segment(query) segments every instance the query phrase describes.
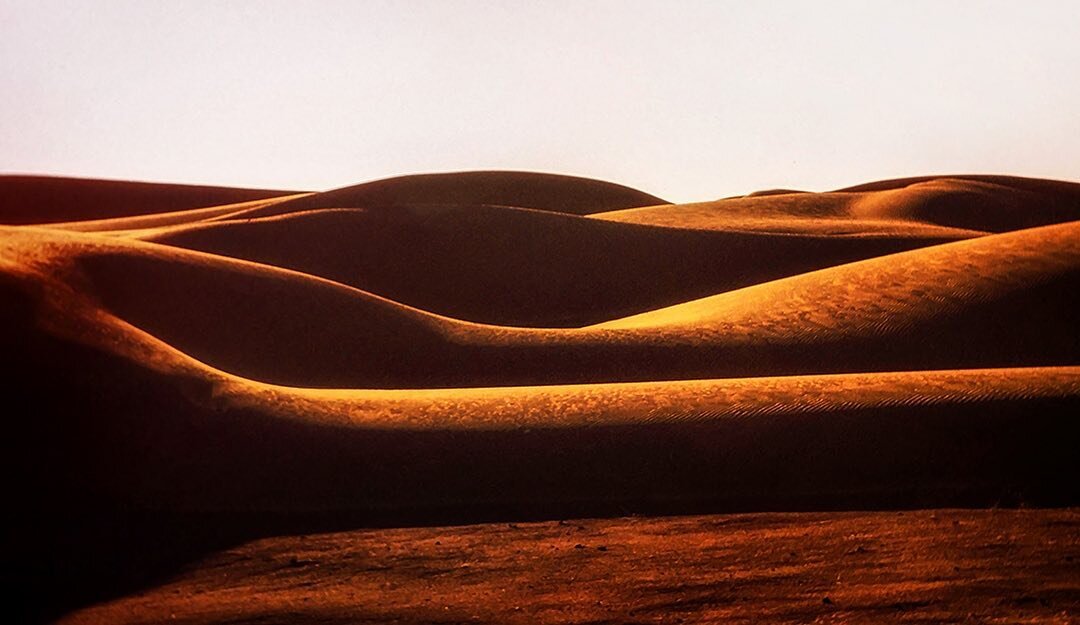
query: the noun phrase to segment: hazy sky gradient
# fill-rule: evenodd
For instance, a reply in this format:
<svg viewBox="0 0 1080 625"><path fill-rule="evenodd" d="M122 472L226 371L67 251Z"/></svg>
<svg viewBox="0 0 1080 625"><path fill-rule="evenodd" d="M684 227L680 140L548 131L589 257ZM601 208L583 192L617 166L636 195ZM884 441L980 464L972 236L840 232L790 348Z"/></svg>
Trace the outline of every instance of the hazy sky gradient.
<svg viewBox="0 0 1080 625"><path fill-rule="evenodd" d="M677 201L705 199L779 186L820 190L877 179L932 173L1005 173L1076 180L1080 169L1080 2L472 2L430 2L22 1L0 0L0 171L311 189L326 189L404 173L474 169L516 169L559 172L613 180Z"/></svg>

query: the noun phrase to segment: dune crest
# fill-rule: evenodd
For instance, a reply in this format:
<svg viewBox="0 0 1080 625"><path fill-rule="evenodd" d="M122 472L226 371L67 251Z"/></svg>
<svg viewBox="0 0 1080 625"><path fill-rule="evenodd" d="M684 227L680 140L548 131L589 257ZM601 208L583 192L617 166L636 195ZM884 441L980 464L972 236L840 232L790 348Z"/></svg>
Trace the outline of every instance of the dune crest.
<svg viewBox="0 0 1080 625"><path fill-rule="evenodd" d="M961 238L953 232L914 237L905 232L872 237L826 238L813 235L778 237L765 233L701 231L643 227L518 208L480 205L402 205L392 207L308 210L272 217L193 224L140 233L143 240L285 267L321 276L440 314L482 323L544 327L581 326L825 267Z"/></svg>
<svg viewBox="0 0 1080 625"><path fill-rule="evenodd" d="M1080 273L1080 222L1032 229L928 247L815 271L584 328L522 328L471 323L417 309L340 283L268 265L126 239L42 230L17 232L7 237L11 258L65 269L53 272L59 288L90 291L103 312L114 315L206 363L229 372L262 381L298 386L401 388L522 385L896 370L1079 364L1080 347L1072 321L1060 313L1076 306Z"/></svg>
<svg viewBox="0 0 1080 625"><path fill-rule="evenodd" d="M170 212L271 198L296 193L291 191L219 187L179 184L25 175L0 175L0 224L39 224L83 220L115 218Z"/></svg>
<svg viewBox="0 0 1080 625"><path fill-rule="evenodd" d="M378 180L326 192L273 207L251 210L245 217L259 217L317 208L353 208L429 204L490 205L509 206L571 214L581 214L665 203L659 198L628 187L599 180L554 174L507 171L467 171L451 173L411 175Z"/></svg>
<svg viewBox="0 0 1080 625"><path fill-rule="evenodd" d="M590 217L621 222L673 227L817 234L836 236L875 236L895 234L962 238L1071 221L1080 219L1080 184L993 176L933 177L876 183L825 193L766 193L684 205L666 205L597 213Z"/></svg>

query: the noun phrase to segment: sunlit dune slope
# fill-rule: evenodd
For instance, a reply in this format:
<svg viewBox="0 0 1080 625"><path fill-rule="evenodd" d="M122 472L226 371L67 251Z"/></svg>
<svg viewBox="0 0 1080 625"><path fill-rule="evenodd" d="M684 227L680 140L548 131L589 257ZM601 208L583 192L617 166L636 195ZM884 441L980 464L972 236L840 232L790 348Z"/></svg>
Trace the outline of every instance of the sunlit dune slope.
<svg viewBox="0 0 1080 625"><path fill-rule="evenodd" d="M444 322L437 317L331 282L268 266L234 261L125 240L80 234L40 230L15 233L0 242L21 243L31 270L75 279L55 289L72 289L69 303L57 302L57 308L74 307L79 303L96 309L99 305L196 357L253 378L287 382L344 385L364 379L387 379L385 372L398 372L417 365L415 381L423 379L428 350L447 342L440 329Z"/></svg>
<svg viewBox="0 0 1080 625"><path fill-rule="evenodd" d="M25 483L41 484L50 501L89 500L168 509L291 510L364 510L378 518L404 519L456 513L475 518L506 514L600 513L705 508L716 509L991 503L1010 496L1041 504L1075 500L1080 426L1080 368L999 369L532 387L404 391L300 389L266 385L216 371L84 302L68 300L61 285L47 286L29 300L26 271L4 278L4 292L17 305L7 308L0 341L24 365L10 374L12 405L33 405L35 417L12 421L8 444ZM67 308L43 315L44 310L62 300Z"/></svg>
<svg viewBox="0 0 1080 625"><path fill-rule="evenodd" d="M135 236L147 229L154 229L226 219L238 213L269 206L309 194L290 194L271 198L199 208L142 215L41 224L34 224L44 227L81 232L97 232L129 236Z"/></svg>
<svg viewBox="0 0 1080 625"><path fill-rule="evenodd" d="M255 220L232 220L140 232L145 240L285 267L329 278L403 303L456 318L485 323L542 327L587 325L828 266L952 240L970 235L950 231L912 236L901 230L891 235L870 237L774 236L766 233L703 231L637 226L509 207L428 204L360 209L324 209Z"/></svg>
<svg viewBox="0 0 1080 625"><path fill-rule="evenodd" d="M918 176L876 181L855 185L835 190L843 192L857 192L887 190L896 189L931 181L945 179L961 181L969 181L1041 193L1070 195L1074 196L1080 192L1080 183L1060 180L1033 178L1017 176L982 174L951 174L945 175Z"/></svg>
<svg viewBox="0 0 1080 625"><path fill-rule="evenodd" d="M839 266L601 324L585 331L628 331L633 339L664 344L723 345L742 366L741 372L777 370L806 373L807 363L858 370L874 370L1043 363L1072 364L1080 360L1080 340L1075 330L1075 311L1080 303L1080 221L946 244Z"/></svg>
<svg viewBox="0 0 1080 625"><path fill-rule="evenodd" d="M507 171L467 171L453 173L412 175L374 181L317 194L272 207L250 211L244 217L259 217L317 208L357 208L416 204L501 205L563 213L582 214L666 203L662 199L628 187L598 180L563 175Z"/></svg>
<svg viewBox="0 0 1080 625"><path fill-rule="evenodd" d="M581 329L530 329L474 324L427 313L344 285L277 268L132 240L28 229L8 230L5 255L17 266L37 266L43 280L75 293L182 351L223 370L259 380L300 386L402 387L504 385L968 367L1077 364L1080 346L1071 312L1080 302L1080 222L955 242L824 269Z"/></svg>
<svg viewBox="0 0 1080 625"><path fill-rule="evenodd" d="M295 193L287 191L123 181L22 175L0 175L0 224L28 224L111 218L177 211L262 199Z"/></svg>
<svg viewBox="0 0 1080 625"><path fill-rule="evenodd" d="M787 233L849 234L853 233L906 234L910 236L973 236L983 232L1001 232L1080 219L1080 185L1073 183L987 176L974 178L926 178L866 185L829 193L787 193L756 195L685 205L670 205L606 212L591 217L614 221L674 227L768 231Z"/></svg>

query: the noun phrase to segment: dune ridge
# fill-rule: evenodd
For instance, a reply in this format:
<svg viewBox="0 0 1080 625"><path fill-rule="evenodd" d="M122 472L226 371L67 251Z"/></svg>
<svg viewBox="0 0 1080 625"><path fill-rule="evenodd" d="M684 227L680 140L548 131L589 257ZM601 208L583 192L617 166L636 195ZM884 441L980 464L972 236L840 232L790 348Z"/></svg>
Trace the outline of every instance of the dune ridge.
<svg viewBox="0 0 1080 625"><path fill-rule="evenodd" d="M252 210L241 216L251 218L317 208L346 208L432 204L501 205L571 214L581 214L666 203L662 199L625 186L599 180L563 175L529 172L499 171L468 171L452 173L409 175L378 180L324 192L271 207Z"/></svg>
<svg viewBox="0 0 1080 625"><path fill-rule="evenodd" d="M1080 441L1080 366L851 374L608 384L426 390L304 389L265 384L215 369L124 322L88 308L81 311L98 332L89 335L76 319L45 334L21 332L11 341L29 364L15 392L32 396L58 419L31 427L22 444L44 436L53 453L69 458L74 484L53 485L136 505L177 509L356 510L404 518L472 509L480 517L502 511L574 510L583 515L618 508L643 510L704 506L728 509L877 505L883 502L986 502L1016 492L1030 501L1063 502L1076 496L1074 445ZM77 405L97 406L88 416ZM957 444L959 435L978 444Z"/></svg>
<svg viewBox="0 0 1080 625"><path fill-rule="evenodd" d="M996 176L967 176L906 179L866 185L820 194L790 193L746 196L678 206L672 205L627 209L593 214L593 218L632 223L677 227L720 229L750 229L786 233L812 233L838 235L906 233L912 236L951 236L962 238L1071 221L1080 219L1080 184Z"/></svg>
<svg viewBox="0 0 1080 625"><path fill-rule="evenodd" d="M568 327L586 325L833 265L961 238L955 233L911 237L905 232L889 236L830 238L813 235L777 237L765 233L674 230L608 222L519 208L481 205L400 205L392 207L307 210L280 216L178 226L140 233L143 240L271 264L325 277L426 310L481 323L543 327Z"/></svg>
<svg viewBox="0 0 1080 625"><path fill-rule="evenodd" d="M181 184L30 175L0 175L0 224L37 224L94 219L114 218L193 209L263 199L296 193L291 191L204 186Z"/></svg>
<svg viewBox="0 0 1080 625"><path fill-rule="evenodd" d="M104 234L135 236L140 232L172 226L186 225L222 219L250 209L263 207L310 194L301 193L237 203L143 215L40 224L31 224L57 229L81 232L100 232Z"/></svg>
<svg viewBox="0 0 1080 625"><path fill-rule="evenodd" d="M1080 265L1080 224L1062 224L935 246L823 269L580 329L504 327L466 322L420 310L335 282L271 266L141 242L74 233L23 232L7 237L17 258L21 249L43 263L60 262L73 279L69 289L83 281L106 310L209 364L262 381L301 386L392 387L515 385L943 368L1077 364L1078 344L1073 322L1059 312L1076 306ZM836 358L822 361L816 354L828 349Z"/></svg>

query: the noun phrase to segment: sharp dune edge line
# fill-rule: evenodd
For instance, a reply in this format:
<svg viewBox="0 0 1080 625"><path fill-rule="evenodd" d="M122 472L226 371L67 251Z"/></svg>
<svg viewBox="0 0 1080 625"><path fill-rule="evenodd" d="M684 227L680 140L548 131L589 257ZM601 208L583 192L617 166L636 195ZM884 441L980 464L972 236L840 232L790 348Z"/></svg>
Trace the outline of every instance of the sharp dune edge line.
<svg viewBox="0 0 1080 625"><path fill-rule="evenodd" d="M652 423L744 419L756 416L810 414L882 407L943 405L1043 398L1073 398L1080 395L1080 366L919 371L638 382L547 385L542 386L433 389L310 389L263 383L219 370L178 350L158 338L105 312L84 309L85 317L65 320L53 330L122 356L165 375L200 379L207 385L197 399L214 408L256 408L278 418L327 426L404 429L474 429L569 428Z"/></svg>
<svg viewBox="0 0 1080 625"><path fill-rule="evenodd" d="M203 208L289 195L297 192L291 191L222 187L168 183L153 183L133 181L27 175L0 175L0 224L39 224L151 215Z"/></svg>
<svg viewBox="0 0 1080 625"><path fill-rule="evenodd" d="M43 224L42 226L54 229L82 232L95 232L106 235L119 235L136 236L145 231L230 218L237 214L250 209L268 206L295 198L309 195L305 193L239 203L145 215Z"/></svg>
<svg viewBox="0 0 1080 625"><path fill-rule="evenodd" d="M76 325L93 324L95 333L68 327L56 327L57 332L90 340L100 348L120 349L131 361L146 363L166 374L203 377L214 386L207 394L216 403L273 406L272 413L292 419L312 418L315 422L366 427L489 427L500 428L591 425L646 421L746 417L761 414L812 412L841 409L1049 397L1068 397L1080 393L1080 367L1046 367L866 373L649 382L440 389L307 389L263 383L219 370L186 354L127 322L88 306ZM857 391L858 397L833 399L832 394ZM619 410L619 404L632 407L632 417Z"/></svg>
<svg viewBox="0 0 1080 625"><path fill-rule="evenodd" d="M64 266L114 314L213 366L254 379L294 386L421 387L425 379L439 386L515 385L811 373L922 368L966 368L1023 364L1075 364L1077 341L1072 325L1056 312L1076 299L1074 287L1080 267L1080 222L1025 230L936 246L816 271L586 328L574 329L512 328L465 322L416 309L337 283L274 267L140 242L75 233L22 229L6 237L10 255L31 264ZM1003 323L1012 324L1019 352L1003 357L985 343ZM806 350L817 345L850 352L846 363L812 362ZM902 343L877 356L867 351L886 341ZM268 346L260 329L277 327L276 341ZM959 356L935 349L950 342L961 347ZM1036 301L1017 307L1015 298L1037 293ZM247 298L246 307L231 306L236 297ZM918 335L937 341L918 343Z"/></svg>
<svg viewBox="0 0 1080 625"><path fill-rule="evenodd" d="M741 290L601 324L597 328L655 328L703 324L731 313L749 316L770 311L769 304L780 303L781 314L793 312L790 308L784 308L785 301L807 300L807 310L819 311L813 305L820 296L813 292L820 287L818 279L829 285L843 285L850 290L869 289L877 282L884 283L887 290L900 291L917 279L920 291L919 301L904 302L899 296L891 298L901 308L911 308L926 301L934 303L989 298L994 290L1016 288L1041 280L1052 280L1055 276L1075 274L1080 268L1080 223L1065 223L985 238L958 242L858 262L808 273L785 280L748 287ZM852 312L825 308L823 318L841 318ZM939 280L920 280L919 269L933 271ZM874 322L868 319L857 324L863 327L874 327ZM894 310L875 313L881 317L898 312ZM866 305L853 314L865 314ZM993 270L986 271L985 266L997 264ZM886 295L879 289L877 296Z"/></svg>
<svg viewBox="0 0 1080 625"><path fill-rule="evenodd" d="M541 327L569 327L585 325L828 266L963 238L954 234L923 237L902 232L870 236L830 237L813 234L777 236L762 232L690 230L615 223L516 207L414 204L360 209L311 209L279 216L170 228L144 233L144 240L275 265L329 278L415 307L479 323ZM315 247L302 243L317 236L321 244Z"/></svg>

